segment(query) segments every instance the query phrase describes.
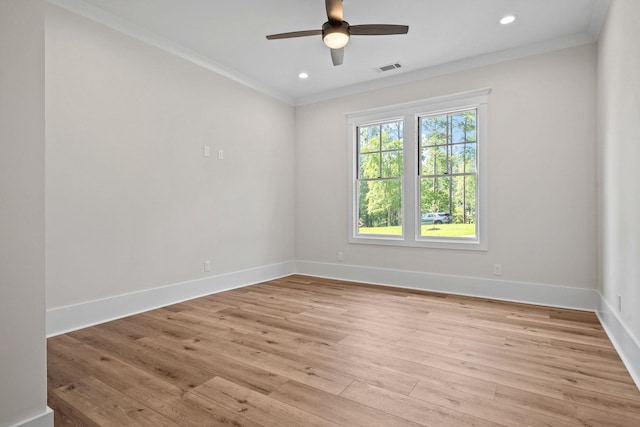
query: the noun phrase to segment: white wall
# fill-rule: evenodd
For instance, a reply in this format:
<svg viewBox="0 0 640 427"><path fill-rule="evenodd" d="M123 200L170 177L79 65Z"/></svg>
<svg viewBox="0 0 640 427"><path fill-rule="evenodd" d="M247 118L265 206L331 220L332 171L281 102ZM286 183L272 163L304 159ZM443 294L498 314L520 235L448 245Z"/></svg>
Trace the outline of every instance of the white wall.
<svg viewBox="0 0 640 427"><path fill-rule="evenodd" d="M120 33L56 7L48 5L46 32L46 162L47 309L53 309L189 281L294 260L294 108ZM203 158L203 145L211 146L211 157ZM204 273L204 260L212 261L212 272ZM224 160L217 159L217 149L224 149Z"/></svg>
<svg viewBox="0 0 640 427"><path fill-rule="evenodd" d="M46 413L45 273L44 228L45 222L44 201L44 6L41 0L0 0L0 245L0 426L14 425Z"/></svg>
<svg viewBox="0 0 640 427"><path fill-rule="evenodd" d="M498 64L300 107L296 111L296 163L297 167L296 208L296 260L337 264L337 252L344 252L344 265L492 279L494 262L502 265L504 281L596 289L596 125L596 45L587 45ZM477 89L492 87L489 97L489 130L487 175L489 190L489 250L485 252L387 247L347 243L347 203L350 184L347 175L347 156L348 144L345 113Z"/></svg>
<svg viewBox="0 0 640 427"><path fill-rule="evenodd" d="M611 6L598 46L599 161L600 185L599 203L600 213L600 290L605 300L635 340L636 352L640 355L640 263L640 168L637 163L640 158L640 57L640 2L633 0L614 0ZM617 295L622 297L622 311L618 311ZM640 359L635 361L639 380L640 378Z"/></svg>

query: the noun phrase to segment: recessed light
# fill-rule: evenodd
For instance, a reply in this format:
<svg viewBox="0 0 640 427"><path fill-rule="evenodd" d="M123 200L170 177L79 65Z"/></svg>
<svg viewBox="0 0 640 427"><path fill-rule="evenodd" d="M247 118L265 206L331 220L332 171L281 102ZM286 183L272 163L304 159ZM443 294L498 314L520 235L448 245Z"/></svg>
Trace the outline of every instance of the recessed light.
<svg viewBox="0 0 640 427"><path fill-rule="evenodd" d="M500 24L505 25L512 23L516 20L516 17L513 15L506 15L500 20Z"/></svg>
<svg viewBox="0 0 640 427"><path fill-rule="evenodd" d="M307 79L309 76L309 74L305 72L302 72L298 74L298 77L301 79Z"/></svg>

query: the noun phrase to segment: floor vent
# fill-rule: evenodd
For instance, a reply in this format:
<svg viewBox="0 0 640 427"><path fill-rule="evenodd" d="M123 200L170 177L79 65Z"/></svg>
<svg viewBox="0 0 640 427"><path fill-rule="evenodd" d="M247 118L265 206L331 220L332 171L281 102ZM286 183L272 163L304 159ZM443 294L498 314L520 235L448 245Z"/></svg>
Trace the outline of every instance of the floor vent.
<svg viewBox="0 0 640 427"><path fill-rule="evenodd" d="M379 72L385 72L400 68L402 67L401 64L397 63L393 63L395 64L392 64L380 67L375 68L376 71Z"/></svg>

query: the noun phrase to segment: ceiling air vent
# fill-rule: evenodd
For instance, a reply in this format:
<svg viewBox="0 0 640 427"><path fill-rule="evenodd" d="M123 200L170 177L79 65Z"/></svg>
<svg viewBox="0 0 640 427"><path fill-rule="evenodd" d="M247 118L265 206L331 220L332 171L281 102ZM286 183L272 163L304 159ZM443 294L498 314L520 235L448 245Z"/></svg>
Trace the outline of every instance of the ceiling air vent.
<svg viewBox="0 0 640 427"><path fill-rule="evenodd" d="M401 64L397 63L392 64L375 68L375 71L380 72L385 72L400 68L401 68Z"/></svg>

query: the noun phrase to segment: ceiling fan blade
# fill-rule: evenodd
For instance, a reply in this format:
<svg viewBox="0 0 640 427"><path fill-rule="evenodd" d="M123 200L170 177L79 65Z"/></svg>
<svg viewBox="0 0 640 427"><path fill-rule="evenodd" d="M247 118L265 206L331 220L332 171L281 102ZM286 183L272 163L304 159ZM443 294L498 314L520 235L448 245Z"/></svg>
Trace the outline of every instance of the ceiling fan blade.
<svg viewBox="0 0 640 427"><path fill-rule="evenodd" d="M409 29L408 25L399 25L377 24L371 24L367 25L354 25L349 27L349 31L351 35L386 35L403 34L407 34Z"/></svg>
<svg viewBox="0 0 640 427"><path fill-rule="evenodd" d="M342 0L325 0L326 9L327 15L329 21L335 21L339 22L343 21L343 11Z"/></svg>
<svg viewBox="0 0 640 427"><path fill-rule="evenodd" d="M344 56L344 46L343 48L337 49L331 49L331 55L332 61L334 66L342 65L343 64Z"/></svg>
<svg viewBox="0 0 640 427"><path fill-rule="evenodd" d="M318 35L322 35L322 30L308 30L304 31L299 31L283 33L268 35L265 37L269 40L281 39L290 38L310 36Z"/></svg>

